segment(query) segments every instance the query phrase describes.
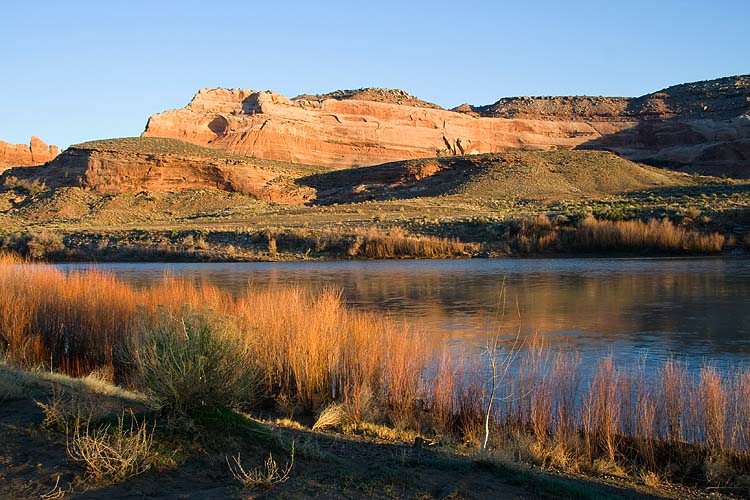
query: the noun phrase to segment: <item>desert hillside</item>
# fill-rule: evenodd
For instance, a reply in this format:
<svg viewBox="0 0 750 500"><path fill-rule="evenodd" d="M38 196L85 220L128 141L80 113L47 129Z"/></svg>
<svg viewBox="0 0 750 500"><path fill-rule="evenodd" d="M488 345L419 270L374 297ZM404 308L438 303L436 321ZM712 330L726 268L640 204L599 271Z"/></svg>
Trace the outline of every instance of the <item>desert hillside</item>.
<svg viewBox="0 0 750 500"><path fill-rule="evenodd" d="M81 187L98 194L137 193L142 191L171 192L200 189L217 189L247 194L269 201L303 202L311 197L311 190L298 187L290 181L302 173L314 171L304 166L246 157L202 147L172 139L156 138L123 138L88 142L72 146L55 159L43 166L31 168L15 168L6 172L4 177L40 183L49 188L70 187Z"/></svg>
<svg viewBox="0 0 750 500"><path fill-rule="evenodd" d="M551 152L517 152L412 160L361 168L332 171L303 178L299 182L317 189L317 203L339 203L449 195L460 195L469 199L571 199L609 195L630 191L693 184L689 176L634 163L607 152L595 151L555 151Z"/></svg>
<svg viewBox="0 0 750 500"><path fill-rule="evenodd" d="M196 145L174 139L144 137L101 140L71 146L55 159L42 166L11 168L2 175L2 182L6 187L34 183L47 189L77 187L96 195L135 194L143 192L160 192L175 193L194 190L224 191L248 195L264 201L297 204L355 203L372 200L460 195L468 199L488 199L511 200L522 198L544 200L603 196L658 187L692 185L693 181L689 176L634 163L605 151L567 151L495 153L410 160L365 167L337 170L249 157Z"/></svg>

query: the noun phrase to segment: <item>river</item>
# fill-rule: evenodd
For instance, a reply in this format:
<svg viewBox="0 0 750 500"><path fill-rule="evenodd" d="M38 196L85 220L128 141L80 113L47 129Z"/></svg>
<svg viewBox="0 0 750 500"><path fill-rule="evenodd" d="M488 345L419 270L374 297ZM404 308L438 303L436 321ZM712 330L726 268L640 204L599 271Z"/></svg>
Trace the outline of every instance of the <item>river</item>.
<svg viewBox="0 0 750 500"><path fill-rule="evenodd" d="M651 365L672 358L696 366L709 362L724 370L748 365L750 353L750 259L499 259L364 261L273 263L100 264L92 266L115 274L123 280L140 288L161 279L165 272L197 282L208 282L236 294L249 286L264 287L294 284L315 288L333 286L342 290L344 300L351 306L408 321L424 329L436 342L446 342L453 346L479 350L489 336L500 333L505 335L539 333L551 349L581 352L583 361L611 354L618 363Z"/></svg>

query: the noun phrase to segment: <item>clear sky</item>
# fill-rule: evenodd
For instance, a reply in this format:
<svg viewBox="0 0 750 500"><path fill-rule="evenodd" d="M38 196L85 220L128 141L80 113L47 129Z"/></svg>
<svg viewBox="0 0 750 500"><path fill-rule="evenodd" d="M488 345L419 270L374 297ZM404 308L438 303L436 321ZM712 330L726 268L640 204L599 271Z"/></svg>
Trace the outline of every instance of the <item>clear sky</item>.
<svg viewBox="0 0 750 500"><path fill-rule="evenodd" d="M674 84L750 72L750 0L548 1L355 1L336 2L246 1L23 1L5 0L0 7L0 141L27 143L32 133L61 146L93 139L141 134L149 115L166 109L183 107L200 87L237 87L277 91L287 96L369 86L399 88L448 108L464 103L489 104L504 96L581 94L637 96Z"/></svg>

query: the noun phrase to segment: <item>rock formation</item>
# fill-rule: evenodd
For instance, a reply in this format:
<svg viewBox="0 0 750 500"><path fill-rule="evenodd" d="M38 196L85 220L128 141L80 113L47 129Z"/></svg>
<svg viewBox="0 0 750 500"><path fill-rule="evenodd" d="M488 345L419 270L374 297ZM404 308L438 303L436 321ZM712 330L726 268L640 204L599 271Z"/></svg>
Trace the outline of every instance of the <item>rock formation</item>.
<svg viewBox="0 0 750 500"><path fill-rule="evenodd" d="M10 167L39 165L48 162L59 154L58 147L53 145L49 146L36 136L32 136L31 140L29 145L21 144L9 144L0 140L0 172Z"/></svg>
<svg viewBox="0 0 750 500"><path fill-rule="evenodd" d="M274 93L245 90L202 89L185 109L169 111L150 117L143 137L169 137L241 154L298 163L304 163L341 168L372 165L389 161L445 155L472 154L515 149L531 149L572 148L586 141L601 137L601 132L614 133L622 128L607 122L599 124L576 121L555 122L544 120L512 120L476 117L443 109L412 104L417 99L407 98L408 104L332 97L290 99Z"/></svg>
<svg viewBox="0 0 750 500"><path fill-rule="evenodd" d="M311 188L296 186L291 180L292 176L284 164L239 156L196 146L171 139L137 138L120 139L97 141L71 146L55 159L43 166L11 169L3 173L5 178L14 177L39 182L50 188L73 186L85 188L101 195L147 191L173 192L190 189L218 189L249 194L268 201L303 202L315 194Z"/></svg>
<svg viewBox="0 0 750 500"><path fill-rule="evenodd" d="M290 99L275 93L236 89L201 89L186 108L153 115L146 126L143 137L170 137L209 147L262 158L343 168L372 165L395 160L518 150L542 150L587 148L609 150L627 158L658 165L745 176L750 174L750 76L737 76L710 81L679 85L637 98L582 97L526 97L502 99L490 106L463 105L450 111L420 100L400 90L362 89L319 95L304 95Z"/></svg>

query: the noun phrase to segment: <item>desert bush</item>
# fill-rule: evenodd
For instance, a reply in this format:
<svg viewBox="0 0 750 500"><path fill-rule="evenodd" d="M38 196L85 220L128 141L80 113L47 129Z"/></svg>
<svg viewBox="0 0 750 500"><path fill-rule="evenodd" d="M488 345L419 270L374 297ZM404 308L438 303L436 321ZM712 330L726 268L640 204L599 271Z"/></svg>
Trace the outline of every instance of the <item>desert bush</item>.
<svg viewBox="0 0 750 500"><path fill-rule="evenodd" d="M267 248L268 254L272 257L276 257L278 250L277 240L277 236L274 232L270 231L265 231L264 235L267 241Z"/></svg>
<svg viewBox="0 0 750 500"><path fill-rule="evenodd" d="M88 479L100 482L119 482L147 471L157 461L157 456L153 449L153 432L145 421L138 423L132 412L128 417L123 413L117 420L116 424L93 428L89 421L77 420L70 431L67 443L67 452L71 459L83 466Z"/></svg>
<svg viewBox="0 0 750 500"><path fill-rule="evenodd" d="M67 432L69 425L80 418L81 410L70 395L66 394L60 387L54 387L52 395L46 403L41 401L35 401L36 405L42 410L44 417L42 423L42 427L46 429L63 432Z"/></svg>
<svg viewBox="0 0 750 500"><path fill-rule="evenodd" d="M269 489L276 485L287 481L294 465L295 454L294 445L293 441L291 447L290 461L283 467L279 467L271 452L263 465L247 470L243 467L240 454L231 458L227 457L226 461L232 476L244 487L250 489Z"/></svg>
<svg viewBox="0 0 750 500"><path fill-rule="evenodd" d="M72 390L59 384L54 384L51 395L44 401L35 400L36 405L42 410L44 417L42 427L48 430L62 432L67 432L77 422L84 420L89 423L100 421L122 410L122 406L112 401L102 401L100 397L81 390Z"/></svg>
<svg viewBox="0 0 750 500"><path fill-rule="evenodd" d="M339 428L346 423L346 412L343 404L333 403L322 410L312 428L313 431L332 428Z"/></svg>
<svg viewBox="0 0 750 500"><path fill-rule="evenodd" d="M18 192L27 194L32 197L36 196L47 190L47 186L38 180L21 179L14 177L8 177L5 182L5 187Z"/></svg>
<svg viewBox="0 0 750 500"><path fill-rule="evenodd" d="M147 329L144 334L137 337L131 351L132 358L137 367L139 382L145 392L164 410L171 413L188 415L200 408L230 407L237 404L254 401L259 395L260 380L258 368L248 348L232 336L231 325L213 318L207 318L187 311L179 317L163 316Z"/></svg>
<svg viewBox="0 0 750 500"><path fill-rule="evenodd" d="M26 253L29 258L36 260L45 259L64 252L66 247L60 234L47 231L37 233L29 233L26 237Z"/></svg>

